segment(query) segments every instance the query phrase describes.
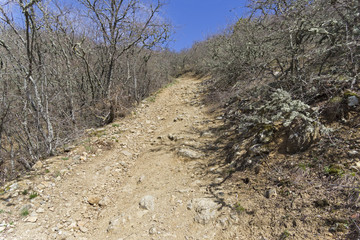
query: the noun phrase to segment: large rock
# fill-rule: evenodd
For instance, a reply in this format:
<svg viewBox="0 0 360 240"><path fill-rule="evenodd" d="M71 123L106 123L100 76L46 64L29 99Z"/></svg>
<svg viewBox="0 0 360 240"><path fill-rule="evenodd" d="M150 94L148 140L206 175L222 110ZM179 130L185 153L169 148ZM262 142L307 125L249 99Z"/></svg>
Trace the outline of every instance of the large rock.
<svg viewBox="0 0 360 240"><path fill-rule="evenodd" d="M357 96L349 96L347 100L348 102L348 106L350 107L354 107L358 105L359 105L359 100Z"/></svg>
<svg viewBox="0 0 360 240"><path fill-rule="evenodd" d="M287 133L284 144L285 144L285 148L287 153L293 154L298 152L307 150L312 144L320 139L320 128L317 122L309 122L301 118L295 118L292 122L288 128Z"/></svg>
<svg viewBox="0 0 360 240"><path fill-rule="evenodd" d="M180 156L192 159L198 159L202 157L203 155L203 154L198 152L191 149L183 148L185 149L180 149L178 152L178 153Z"/></svg>
<svg viewBox="0 0 360 240"><path fill-rule="evenodd" d="M213 219L217 216L217 210L220 206L219 204L215 202L211 199L205 198L201 198L197 199L193 199L188 205L188 209L194 209L196 213L196 215L194 219L195 221L196 222L204 225L207 224Z"/></svg>

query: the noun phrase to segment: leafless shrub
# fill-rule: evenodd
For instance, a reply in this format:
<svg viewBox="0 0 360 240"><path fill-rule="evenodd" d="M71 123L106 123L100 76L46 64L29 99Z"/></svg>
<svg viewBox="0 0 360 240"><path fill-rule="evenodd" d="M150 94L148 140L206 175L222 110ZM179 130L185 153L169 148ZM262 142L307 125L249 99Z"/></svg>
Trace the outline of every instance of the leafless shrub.
<svg viewBox="0 0 360 240"><path fill-rule="evenodd" d="M228 88L236 85L240 90L254 82L271 83L292 93L294 97L308 103L313 103L322 98L324 93L329 97L346 88L353 88L359 80L360 44L359 14L360 4L357 0L345 1L341 0L335 1L318 0L312 1L300 0L296 1L250 0L249 5L251 15L247 18L242 18L223 32L201 43L195 44L193 48L183 54L185 60L189 59L189 64L197 72L207 71L212 73L213 77L218 79L217 88ZM326 91L330 83L332 91ZM199 52L198 49L207 49ZM197 64L191 64L194 60ZM334 85L334 80L338 81Z"/></svg>

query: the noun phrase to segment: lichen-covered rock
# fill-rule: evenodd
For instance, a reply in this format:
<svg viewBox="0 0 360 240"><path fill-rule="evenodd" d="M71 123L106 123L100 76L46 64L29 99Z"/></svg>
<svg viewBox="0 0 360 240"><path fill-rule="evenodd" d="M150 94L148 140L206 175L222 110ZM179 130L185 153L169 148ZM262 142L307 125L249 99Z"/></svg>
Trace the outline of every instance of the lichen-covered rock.
<svg viewBox="0 0 360 240"><path fill-rule="evenodd" d="M301 118L295 118L292 122L288 128L285 143L284 141L286 152L292 154L298 152L307 150L312 144L320 139L320 128L318 123L314 122L308 122Z"/></svg>
<svg viewBox="0 0 360 240"><path fill-rule="evenodd" d="M235 130L242 147L247 153L238 157L234 154L239 151L236 149L232 149L232 153L227 158L227 162L236 162L235 166L240 169L254 166L258 161L258 156L265 156L275 150L284 151L291 154L308 149L312 144L320 139L321 135L330 130L324 127L319 120L319 108L312 108L304 102L296 99L293 99L291 93L281 89L277 89L270 94L268 89L263 95L267 99L256 98L246 101L242 101L235 107L239 109L231 120L239 123ZM249 158L251 162L249 165Z"/></svg>
<svg viewBox="0 0 360 240"><path fill-rule="evenodd" d="M259 123L266 127L261 128L257 135L259 143L267 144L273 140L276 131L284 132L286 133L285 137L284 146L287 153L294 153L308 149L310 145L320 139L320 132L322 125L317 119L317 113L312 110L310 106L299 100L293 100L289 93L278 88L271 96L271 100L267 101L263 106L259 107L256 111L256 115L258 115Z"/></svg>
<svg viewBox="0 0 360 240"><path fill-rule="evenodd" d="M266 142L270 140L269 137L272 133L274 129L275 125L280 125L284 127L288 127L292 122L296 118L300 118L308 122L312 122L317 121L317 113L313 112L310 106L299 100L294 100L289 93L281 89L277 89L276 91L272 93L269 100L264 103L260 102L251 103L255 106L252 108L251 114L245 114L241 116L241 125L245 126L248 128L252 126L256 128L259 132L259 139ZM259 128L255 126L264 126L263 128ZM255 107L256 105L261 105L257 107ZM238 126L241 128L243 126Z"/></svg>
<svg viewBox="0 0 360 240"><path fill-rule="evenodd" d="M290 125L295 118L300 118L313 123L314 119L310 115L310 106L299 100L293 100L289 93L281 89L277 89L271 96L271 100L266 103L256 111L260 113L262 119L262 123L267 124L271 124L278 121L282 121L284 126L287 127Z"/></svg>

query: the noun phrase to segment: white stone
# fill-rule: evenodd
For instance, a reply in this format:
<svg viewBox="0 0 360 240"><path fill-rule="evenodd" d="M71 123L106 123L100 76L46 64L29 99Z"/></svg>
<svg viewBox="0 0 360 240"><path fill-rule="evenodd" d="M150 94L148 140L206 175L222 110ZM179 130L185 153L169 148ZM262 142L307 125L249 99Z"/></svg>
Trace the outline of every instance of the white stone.
<svg viewBox="0 0 360 240"><path fill-rule="evenodd" d="M13 183L13 184L9 186L11 192L17 189L18 187L18 183Z"/></svg>
<svg viewBox="0 0 360 240"><path fill-rule="evenodd" d="M106 206L110 204L111 202L110 198L107 196L104 197L104 198L100 200L99 205L102 206Z"/></svg>
<svg viewBox="0 0 360 240"><path fill-rule="evenodd" d="M204 225L208 223L217 216L217 209L220 205L218 204L211 199L205 198L198 198L200 199L195 199L190 202L192 203L188 203L187 209L191 209L193 208L196 212L197 213L194 220L199 223Z"/></svg>
<svg viewBox="0 0 360 240"><path fill-rule="evenodd" d="M139 177L138 182L138 183L142 183L144 181L145 177L144 175L143 175Z"/></svg>
<svg viewBox="0 0 360 240"><path fill-rule="evenodd" d="M36 213L44 213L46 211L42 208L38 208L36 211Z"/></svg>
<svg viewBox="0 0 360 240"><path fill-rule="evenodd" d="M88 232L88 229L86 227L82 226L78 228L80 229L80 231L84 233Z"/></svg>
<svg viewBox="0 0 360 240"><path fill-rule="evenodd" d="M78 229L77 222L73 221L75 222L73 222L69 225L67 229L69 230L73 230Z"/></svg>
<svg viewBox="0 0 360 240"><path fill-rule="evenodd" d="M360 153L359 152L355 150L352 150L348 152L348 155L351 157L356 156Z"/></svg>
<svg viewBox="0 0 360 240"><path fill-rule="evenodd" d="M202 157L203 155L203 154L198 152L191 149L180 149L178 153L181 156L192 159L197 159Z"/></svg>
<svg viewBox="0 0 360 240"><path fill-rule="evenodd" d="M128 152L130 151L123 150L121 153L127 157L132 157L132 153Z"/></svg>
<svg viewBox="0 0 360 240"><path fill-rule="evenodd" d="M35 223L38 219L38 217L36 216L30 216L25 220L26 222Z"/></svg>
<svg viewBox="0 0 360 240"><path fill-rule="evenodd" d="M355 96L349 96L348 99L348 105L349 107L353 107L359 105L359 99Z"/></svg>
<svg viewBox="0 0 360 240"><path fill-rule="evenodd" d="M109 223L109 225L107 229L108 232L114 231L116 229L120 226L120 222L121 223L119 218L116 218L112 219Z"/></svg>
<svg viewBox="0 0 360 240"><path fill-rule="evenodd" d="M147 195L148 196L144 196L141 200L139 204L141 208L148 210L154 210L155 204L155 198L153 196Z"/></svg>
<svg viewBox="0 0 360 240"><path fill-rule="evenodd" d="M156 228L154 227L153 227L149 229L149 234L152 235L156 234L157 232Z"/></svg>

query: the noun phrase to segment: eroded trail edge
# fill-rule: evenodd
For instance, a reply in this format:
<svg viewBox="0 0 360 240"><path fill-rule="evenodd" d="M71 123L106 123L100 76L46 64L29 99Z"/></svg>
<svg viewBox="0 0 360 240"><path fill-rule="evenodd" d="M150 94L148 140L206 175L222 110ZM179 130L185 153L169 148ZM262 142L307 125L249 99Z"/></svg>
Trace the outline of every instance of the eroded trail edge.
<svg viewBox="0 0 360 240"><path fill-rule="evenodd" d="M3 212L0 239L221 239L231 238L231 232L222 231L228 223L239 221L237 215L228 208L223 206L214 193L214 189L209 187L215 179L205 171L210 159L214 157L207 149L211 148L211 141L217 137L209 129L222 123L213 115L209 115L207 109L201 103L202 91L200 86L201 80L188 77L177 79L177 83L165 88L155 95L142 102L133 114L104 128L88 131L88 136L73 148L66 149L64 155L38 162L34 167L34 172L23 179L9 183L7 192L1 196L0 207ZM212 167L211 171L216 173L216 167Z"/></svg>

